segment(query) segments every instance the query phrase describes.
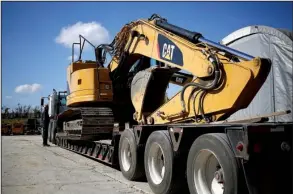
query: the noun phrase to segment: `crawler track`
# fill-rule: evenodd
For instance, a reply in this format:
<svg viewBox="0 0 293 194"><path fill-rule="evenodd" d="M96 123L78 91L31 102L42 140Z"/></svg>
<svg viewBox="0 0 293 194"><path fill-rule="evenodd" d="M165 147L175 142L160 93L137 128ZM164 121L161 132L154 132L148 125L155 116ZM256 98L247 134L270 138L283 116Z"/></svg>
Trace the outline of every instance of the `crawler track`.
<svg viewBox="0 0 293 194"><path fill-rule="evenodd" d="M64 130L69 136L73 136L82 140L92 140L92 141L96 140L101 139L101 137L105 138L105 135L112 135L113 128L114 122L114 117L111 108L105 107L84 107L80 108L72 108L68 110L63 114L65 118Z"/></svg>

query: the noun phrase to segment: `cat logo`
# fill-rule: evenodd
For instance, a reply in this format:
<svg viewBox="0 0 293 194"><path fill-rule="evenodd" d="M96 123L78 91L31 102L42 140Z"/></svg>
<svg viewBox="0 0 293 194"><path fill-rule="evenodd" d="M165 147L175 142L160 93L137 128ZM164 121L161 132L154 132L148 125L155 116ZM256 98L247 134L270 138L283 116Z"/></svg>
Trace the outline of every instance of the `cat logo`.
<svg viewBox="0 0 293 194"><path fill-rule="evenodd" d="M175 45L167 44L166 43L163 45L162 56L164 58L172 61L173 57L174 49L175 49Z"/></svg>
<svg viewBox="0 0 293 194"><path fill-rule="evenodd" d="M161 34L158 35L157 53L159 58L166 61L171 62L177 65L182 66L183 66L183 55L180 49L174 42L163 35Z"/></svg>

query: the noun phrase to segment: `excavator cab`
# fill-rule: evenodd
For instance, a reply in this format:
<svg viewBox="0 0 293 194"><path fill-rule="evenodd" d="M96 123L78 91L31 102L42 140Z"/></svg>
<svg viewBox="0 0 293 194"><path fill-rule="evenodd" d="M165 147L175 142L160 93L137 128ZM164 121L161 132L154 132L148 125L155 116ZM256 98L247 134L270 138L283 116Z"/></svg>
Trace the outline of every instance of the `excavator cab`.
<svg viewBox="0 0 293 194"><path fill-rule="evenodd" d="M66 105L70 107L75 107L80 106L83 104L89 105L93 105L99 102L104 103L111 102L113 97L112 86L111 80L109 76L109 70L103 67L99 61L83 60L81 58L85 42L86 42L93 47L97 56L95 57L100 58L98 51L92 43L82 36L80 35L80 43L73 43L72 48L72 56L74 55L74 45L79 45L80 51L79 57L77 61L74 61L74 58L72 57L72 63L67 67L67 79L68 93Z"/></svg>

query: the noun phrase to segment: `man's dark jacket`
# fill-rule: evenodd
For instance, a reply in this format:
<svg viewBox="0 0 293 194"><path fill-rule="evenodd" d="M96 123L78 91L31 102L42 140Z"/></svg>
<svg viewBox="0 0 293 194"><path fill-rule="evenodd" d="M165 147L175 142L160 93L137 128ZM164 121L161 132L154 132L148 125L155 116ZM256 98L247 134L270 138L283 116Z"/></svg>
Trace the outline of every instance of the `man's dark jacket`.
<svg viewBox="0 0 293 194"><path fill-rule="evenodd" d="M47 128L49 124L49 120L48 109L45 109L43 112L42 118L43 120L43 127L46 128Z"/></svg>

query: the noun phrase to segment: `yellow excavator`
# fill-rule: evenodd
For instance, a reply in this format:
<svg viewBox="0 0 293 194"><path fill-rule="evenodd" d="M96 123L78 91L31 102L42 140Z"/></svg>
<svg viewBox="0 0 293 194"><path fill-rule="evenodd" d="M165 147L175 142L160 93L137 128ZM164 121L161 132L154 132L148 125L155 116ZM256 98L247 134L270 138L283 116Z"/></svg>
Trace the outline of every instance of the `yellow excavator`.
<svg viewBox="0 0 293 194"><path fill-rule="evenodd" d="M290 159L292 140L292 123L266 123L267 115L235 121L225 121L231 114L248 106L268 76L271 66L270 60L251 56L206 39L200 33L187 30L169 23L166 19L154 14L148 19L140 19L124 25L111 44L92 45L96 55L96 61L82 61L80 56L78 61L72 61L67 70L68 93L66 105L68 109L57 115L56 145L87 156L108 164L119 167L124 177L131 181L146 178L154 194L181 193L204 194L251 194L256 192L259 194L288 193L290 186L290 174L286 173L291 166ZM181 90L166 102L166 88L171 83L181 86ZM86 39L80 35L80 54L83 48ZM110 54L111 60L105 68L106 54ZM289 111L279 112L271 115L285 114ZM268 182L273 183L268 187Z"/></svg>
<svg viewBox="0 0 293 194"><path fill-rule="evenodd" d="M44 98L48 98L49 112L50 121L49 128L49 141L55 143L56 137L56 133L62 131L66 138L80 140L94 140L108 138L112 133L114 123L113 110L112 112L113 104L113 100L112 83L109 74L109 70L102 65L99 61L86 60L82 60L82 53L84 49L85 43L87 43L95 48L93 44L80 34L79 39L79 43L73 43L72 48L72 62L67 68L67 91L59 91L53 90L53 93L47 97L42 97L41 105L44 106ZM78 60L74 61L75 45L79 45L79 56Z"/></svg>

